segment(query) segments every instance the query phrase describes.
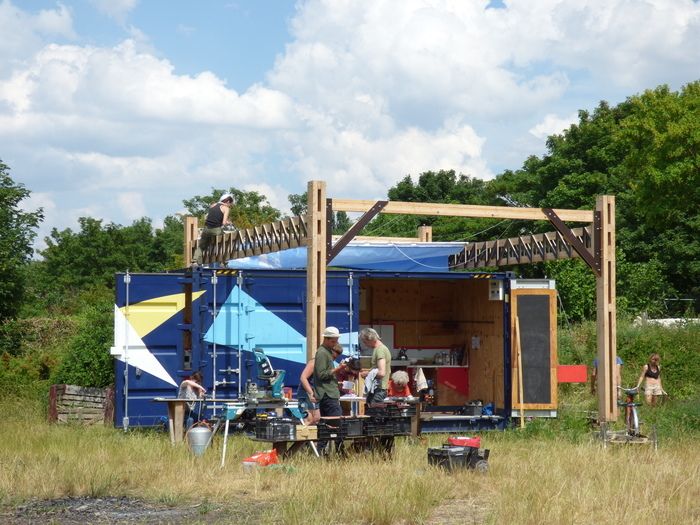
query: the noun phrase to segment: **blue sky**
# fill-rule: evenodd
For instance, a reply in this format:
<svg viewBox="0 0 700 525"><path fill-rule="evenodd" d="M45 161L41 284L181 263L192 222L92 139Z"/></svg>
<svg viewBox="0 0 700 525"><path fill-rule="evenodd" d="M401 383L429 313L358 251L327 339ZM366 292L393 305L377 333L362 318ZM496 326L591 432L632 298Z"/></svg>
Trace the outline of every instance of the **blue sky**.
<svg viewBox="0 0 700 525"><path fill-rule="evenodd" d="M146 214L158 225L165 216L182 211L182 200L215 188L235 187L263 192L276 207L287 209L287 194L304 192L308 179L326 179L330 197L378 198L400 179L426 170L451 169L476 177L491 178L505 169L517 169L529 154L543 154L546 137L571 125L579 109L593 109L601 99L615 104L640 91L665 83L675 89L698 78L700 50L700 5L690 0L472 1L424 0L353 2L334 0L210 0L203 2L176 0L0 0L0 159L11 167L13 178L33 191L26 208L44 206L46 217L39 234L43 237L53 228L76 227L78 217L87 215L125 225Z"/></svg>

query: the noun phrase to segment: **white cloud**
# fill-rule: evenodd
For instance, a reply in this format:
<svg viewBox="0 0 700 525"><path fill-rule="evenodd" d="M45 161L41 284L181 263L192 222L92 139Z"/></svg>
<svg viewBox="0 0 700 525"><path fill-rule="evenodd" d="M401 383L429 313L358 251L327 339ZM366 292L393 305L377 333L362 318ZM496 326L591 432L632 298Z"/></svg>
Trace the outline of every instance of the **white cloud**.
<svg viewBox="0 0 700 525"><path fill-rule="evenodd" d="M238 93L213 71L178 75L175 58L161 56L148 35L124 22L137 1L93 2L95 6L121 22L127 38L114 47L99 47L76 40L70 9L60 4L54 9L32 15L6 0L0 4L0 77L0 137L4 158L27 186L55 205L47 214L47 224L65 227L84 214L125 224L145 214L157 220L179 208L183 199L230 186L263 192L274 206L287 209L287 194L304 192L308 179L325 179L332 197L380 198L402 177L428 170L449 169L486 179L504 167L515 167L542 145L542 139L575 123L577 109L590 109L603 98L615 103L636 91L668 81L675 88L698 77L700 54L689 50L700 48L700 5L690 0L510 1L501 9L486 9L488 1L421 0L358 2L315 0L300 3L290 24L292 39L265 79Z"/></svg>
<svg viewBox="0 0 700 525"><path fill-rule="evenodd" d="M129 13L136 7L138 0L90 0L90 3L98 10L121 23L123 23Z"/></svg>
<svg viewBox="0 0 700 525"><path fill-rule="evenodd" d="M117 202L124 216L130 221L136 220L148 215L143 196L140 192L126 191L128 192L119 192L116 194L117 198Z"/></svg>
<svg viewBox="0 0 700 525"><path fill-rule="evenodd" d="M560 117L554 114L549 114L545 115L544 119L536 125L529 129L529 133L541 140L545 140L550 135L558 134L567 129L573 124L578 122L578 113L574 113L566 117Z"/></svg>
<svg viewBox="0 0 700 525"><path fill-rule="evenodd" d="M21 10L8 0L1 0L0 5L0 66L0 78L16 67L20 67L24 60L28 59L43 46L45 38L54 38L71 40L76 38L70 10L65 6L59 3L55 9L42 10L37 13L31 13Z"/></svg>

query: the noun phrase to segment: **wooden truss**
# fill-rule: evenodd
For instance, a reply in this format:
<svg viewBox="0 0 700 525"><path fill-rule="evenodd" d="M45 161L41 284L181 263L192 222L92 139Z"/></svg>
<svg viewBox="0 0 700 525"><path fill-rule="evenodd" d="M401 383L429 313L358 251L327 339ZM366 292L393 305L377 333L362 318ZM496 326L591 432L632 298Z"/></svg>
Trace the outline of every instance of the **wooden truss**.
<svg viewBox="0 0 700 525"><path fill-rule="evenodd" d="M307 229L306 217L299 216L289 218L251 228L227 232L217 236L212 244L203 255L203 263L208 264L216 262L222 264L230 260L246 257L276 252L306 245L309 237ZM186 251L186 265L190 266L199 243L193 232L192 237L185 240L189 247ZM194 220L193 230L197 231L196 218L190 218Z"/></svg>
<svg viewBox="0 0 700 525"><path fill-rule="evenodd" d="M537 263L539 262L566 259L580 256L571 243L558 231L538 234L531 234L499 240L479 241L467 243L461 252L450 257L448 266L452 269L475 269ZM585 227L571 229L572 233L592 256L593 254L593 245L590 225Z"/></svg>

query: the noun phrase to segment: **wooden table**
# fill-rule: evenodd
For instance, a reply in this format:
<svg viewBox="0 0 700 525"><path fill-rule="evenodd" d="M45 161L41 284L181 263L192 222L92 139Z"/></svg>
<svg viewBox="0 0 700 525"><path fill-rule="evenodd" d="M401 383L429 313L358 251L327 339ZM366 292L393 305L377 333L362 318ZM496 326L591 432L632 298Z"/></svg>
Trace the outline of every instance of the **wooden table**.
<svg viewBox="0 0 700 525"><path fill-rule="evenodd" d="M361 435L357 436L351 436L343 437L341 442L356 442L366 447L366 450L378 450L390 456L393 452L395 436L390 435L384 436L372 436ZM304 447L307 443L315 443L322 440L286 440L278 441L267 439L249 438L253 441L271 443L273 448L277 451L278 457L283 458L287 458L295 454ZM335 438L324 439L330 443L335 442Z"/></svg>
<svg viewBox="0 0 700 525"><path fill-rule="evenodd" d="M175 398L165 398L159 397L152 400L155 402L162 402L167 403L169 431L171 442L174 445L181 443L184 439L184 416L187 403L194 401L192 400Z"/></svg>

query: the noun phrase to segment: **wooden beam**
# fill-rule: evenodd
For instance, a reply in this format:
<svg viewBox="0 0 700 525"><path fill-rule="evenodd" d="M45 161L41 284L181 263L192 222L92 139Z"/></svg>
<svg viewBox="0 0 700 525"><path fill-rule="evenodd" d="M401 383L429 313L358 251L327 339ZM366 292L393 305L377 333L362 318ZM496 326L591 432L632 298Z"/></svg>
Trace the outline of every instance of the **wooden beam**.
<svg viewBox="0 0 700 525"><path fill-rule="evenodd" d="M420 226L418 229L418 237L421 241L422 242L432 242L432 226Z"/></svg>
<svg viewBox="0 0 700 525"><path fill-rule="evenodd" d="M595 223L596 249L600 248L600 256L601 274L596 277L597 321L597 345L598 367L597 377L598 385L598 412L600 422L616 421L618 416L617 398L615 374L616 366L616 267L615 250L616 244L615 221L615 198L611 196L598 196L596 204L596 219Z"/></svg>
<svg viewBox="0 0 700 525"><path fill-rule="evenodd" d="M187 269L192 265L194 248L195 248L195 243L199 236L198 221L197 217L189 216L184 216L184 264Z"/></svg>
<svg viewBox="0 0 700 525"><path fill-rule="evenodd" d="M483 218L512 219L535 220L549 220L541 208L521 208L494 206L487 206L429 203L390 201L381 213L396 214L464 217ZM334 199L332 201L333 211L358 212L367 212L377 201L369 200ZM593 212L589 210L577 210L555 209L556 214L564 221L589 223L593 222Z"/></svg>
<svg viewBox="0 0 700 525"><path fill-rule="evenodd" d="M369 242L394 243L404 243L408 244L420 242L422 243L427 242L432 242L432 226L420 226L417 231L417 237L392 237L370 236L355 236L352 241ZM334 242L341 238L341 235L333 235L332 239Z"/></svg>
<svg viewBox="0 0 700 525"><path fill-rule="evenodd" d="M307 283L306 316L307 361L313 358L318 347L322 341L321 334L326 322L326 254L327 226L326 185L325 181L309 181L307 191L307 226L308 230L307 253Z"/></svg>
<svg viewBox="0 0 700 525"><path fill-rule="evenodd" d="M377 201L374 205L357 220L353 225L333 246L328 248L327 261L329 262L338 255L343 248L369 223L386 205L387 201ZM330 213L332 213L332 209L329 205L328 209Z"/></svg>
<svg viewBox="0 0 700 525"><path fill-rule="evenodd" d="M543 210L556 230L561 234L577 253L595 273L598 277L600 274L600 262L588 249L588 248L572 231L560 218L552 208L544 208Z"/></svg>

